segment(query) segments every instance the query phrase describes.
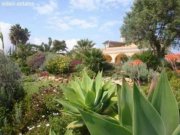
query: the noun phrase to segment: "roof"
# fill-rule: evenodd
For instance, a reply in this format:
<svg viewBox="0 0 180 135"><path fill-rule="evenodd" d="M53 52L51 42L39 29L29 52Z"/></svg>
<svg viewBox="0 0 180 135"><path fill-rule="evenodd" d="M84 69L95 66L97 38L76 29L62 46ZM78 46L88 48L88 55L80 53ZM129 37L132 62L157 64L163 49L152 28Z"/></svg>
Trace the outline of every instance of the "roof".
<svg viewBox="0 0 180 135"><path fill-rule="evenodd" d="M106 41L102 44L106 44L104 45L108 44L110 48L111 47L117 47L124 46L126 44L124 42L110 41Z"/></svg>

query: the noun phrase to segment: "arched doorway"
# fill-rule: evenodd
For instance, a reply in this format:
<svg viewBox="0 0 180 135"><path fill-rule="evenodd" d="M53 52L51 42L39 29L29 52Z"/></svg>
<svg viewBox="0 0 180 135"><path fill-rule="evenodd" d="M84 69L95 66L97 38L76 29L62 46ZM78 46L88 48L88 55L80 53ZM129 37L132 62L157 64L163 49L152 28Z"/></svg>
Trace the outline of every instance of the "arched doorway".
<svg viewBox="0 0 180 135"><path fill-rule="evenodd" d="M103 55L106 61L110 63L111 61L112 63L112 57L110 55L106 54Z"/></svg>
<svg viewBox="0 0 180 135"><path fill-rule="evenodd" d="M128 59L127 55L123 53L118 54L115 58L115 64L120 64L126 62Z"/></svg>

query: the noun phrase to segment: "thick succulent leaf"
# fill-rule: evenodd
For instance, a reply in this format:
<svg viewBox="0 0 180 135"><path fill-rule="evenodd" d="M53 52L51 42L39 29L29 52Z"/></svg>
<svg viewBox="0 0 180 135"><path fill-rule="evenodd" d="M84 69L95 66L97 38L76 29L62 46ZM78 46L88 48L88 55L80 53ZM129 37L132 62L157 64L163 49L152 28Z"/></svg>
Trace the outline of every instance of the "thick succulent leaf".
<svg viewBox="0 0 180 135"><path fill-rule="evenodd" d="M91 90L92 90L93 82L93 80L88 76L86 72L83 72L83 74L81 86L83 90L87 92Z"/></svg>
<svg viewBox="0 0 180 135"><path fill-rule="evenodd" d="M67 129L65 133L65 135L73 135L73 130L71 129Z"/></svg>
<svg viewBox="0 0 180 135"><path fill-rule="evenodd" d="M50 135L56 135L56 134L50 127L49 134Z"/></svg>
<svg viewBox="0 0 180 135"><path fill-rule="evenodd" d="M102 116L92 112L88 112L86 111L80 110L80 112L86 125L88 129L91 134L92 135L131 135L130 130L129 132L126 128L122 127L114 122L111 121L113 120L104 119Z"/></svg>
<svg viewBox="0 0 180 135"><path fill-rule="evenodd" d="M116 85L114 84L113 84L110 86L109 87L107 91L103 89L103 91L102 100L101 98L102 102L106 102L107 100L112 99L110 98L114 96L117 89Z"/></svg>
<svg viewBox="0 0 180 135"><path fill-rule="evenodd" d="M114 98L110 98L112 99L107 102L102 103L104 104L103 109L103 114L114 117L115 116L117 115L117 100L113 100L117 97L112 97Z"/></svg>
<svg viewBox="0 0 180 135"><path fill-rule="evenodd" d="M79 110L74 106L68 102L67 102L63 100L56 99L57 102L63 105L64 109L68 112L73 112L71 113L79 114Z"/></svg>
<svg viewBox="0 0 180 135"><path fill-rule="evenodd" d="M168 135L172 134L172 133L178 125L179 123L179 115L178 106L175 98L169 84L167 76L164 70L161 74L160 79L158 83L157 87L154 92L152 100L152 103L155 108L159 113L164 122L167 134Z"/></svg>
<svg viewBox="0 0 180 135"><path fill-rule="evenodd" d="M110 89L112 86L113 84L110 80L106 82L105 83L103 86L103 90L106 91Z"/></svg>
<svg viewBox="0 0 180 135"><path fill-rule="evenodd" d="M84 126L84 122L81 120L83 119L75 121L74 121L68 124L67 129L72 129L79 128Z"/></svg>
<svg viewBox="0 0 180 135"><path fill-rule="evenodd" d="M180 135L180 124L175 130L172 135Z"/></svg>
<svg viewBox="0 0 180 135"><path fill-rule="evenodd" d="M86 96L85 103L86 105L90 107L94 105L95 95L96 94L92 91L88 91Z"/></svg>
<svg viewBox="0 0 180 135"><path fill-rule="evenodd" d="M61 89L63 90L65 97L66 98L72 102L73 103L78 104L83 106L84 105L84 101L79 94L80 93L75 92L75 90L74 89L67 86L63 86L62 84ZM77 100L74 100L75 99Z"/></svg>
<svg viewBox="0 0 180 135"><path fill-rule="evenodd" d="M95 102L95 104L97 104L99 100L102 95L102 91L103 93L102 88L102 81L103 83L102 78L102 72L99 72L96 77L94 83L94 85L95 89L94 87L96 95Z"/></svg>
<svg viewBox="0 0 180 135"><path fill-rule="evenodd" d="M104 103L100 102L95 106L94 105L93 111L96 112L102 112L103 104Z"/></svg>
<svg viewBox="0 0 180 135"><path fill-rule="evenodd" d="M78 78L76 78L76 81L79 85L81 89L84 96L87 94L87 91L83 89L83 87L82 80L81 80Z"/></svg>
<svg viewBox="0 0 180 135"><path fill-rule="evenodd" d="M166 135L164 124L159 114L152 105L140 92L137 86L135 84L134 86L133 95L134 103L133 120L133 135Z"/></svg>
<svg viewBox="0 0 180 135"><path fill-rule="evenodd" d="M118 93L118 107L119 117L122 125L125 126L132 126L132 119L133 103L133 93L132 89L130 89L129 85L126 83L124 79L123 80L122 86L120 91L120 86L118 86L117 95Z"/></svg>
<svg viewBox="0 0 180 135"><path fill-rule="evenodd" d="M85 100L85 96L81 88L81 87L77 81L71 81L69 85L72 89L74 89L75 92L79 94L79 96L83 99L81 100Z"/></svg>
<svg viewBox="0 0 180 135"><path fill-rule="evenodd" d="M96 98L94 102L94 105L98 105L102 99L103 93L104 92L103 89L101 89L97 92L99 93L96 93Z"/></svg>
<svg viewBox="0 0 180 135"><path fill-rule="evenodd" d="M102 87L102 81L103 83L102 76L102 72L99 72L96 77L95 80L95 89L97 94L98 92Z"/></svg>

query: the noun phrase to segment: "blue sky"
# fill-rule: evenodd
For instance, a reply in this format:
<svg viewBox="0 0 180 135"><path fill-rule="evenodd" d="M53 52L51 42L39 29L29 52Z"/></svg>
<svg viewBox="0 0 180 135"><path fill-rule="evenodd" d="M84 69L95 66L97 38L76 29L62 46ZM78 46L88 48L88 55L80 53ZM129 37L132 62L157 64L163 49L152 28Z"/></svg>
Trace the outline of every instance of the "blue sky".
<svg viewBox="0 0 180 135"><path fill-rule="evenodd" d="M102 47L102 43L106 40L111 40L120 41L120 28L123 22L123 18L129 10L134 0L28 0L0 0L0 30L3 32L5 40L5 45L8 46L10 45L10 41L8 39L8 35L10 26L18 23L23 27L27 27L31 33L31 37L30 42L35 43L47 42L47 37L52 37L52 39L66 40L68 47L71 49L77 40L87 38L94 41L97 47Z"/></svg>

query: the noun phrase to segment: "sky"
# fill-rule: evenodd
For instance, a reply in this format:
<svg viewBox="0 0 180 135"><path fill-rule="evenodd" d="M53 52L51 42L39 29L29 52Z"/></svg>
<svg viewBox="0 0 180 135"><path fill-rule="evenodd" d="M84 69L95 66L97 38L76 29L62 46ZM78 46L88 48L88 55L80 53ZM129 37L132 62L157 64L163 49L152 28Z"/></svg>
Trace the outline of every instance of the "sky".
<svg viewBox="0 0 180 135"><path fill-rule="evenodd" d="M0 31L4 34L5 50L7 50L11 44L8 37L10 27L15 24L20 24L24 28L26 27L31 32L30 43L41 44L41 42L47 42L48 37L59 40L65 40L67 45L71 50L78 40L87 38L94 41L96 43L96 47L101 48L103 47L102 43L107 40L120 41L121 37L120 32L120 28L123 23L123 19L128 11L130 11L130 7L132 6L133 0L23 0L0 0Z"/></svg>

